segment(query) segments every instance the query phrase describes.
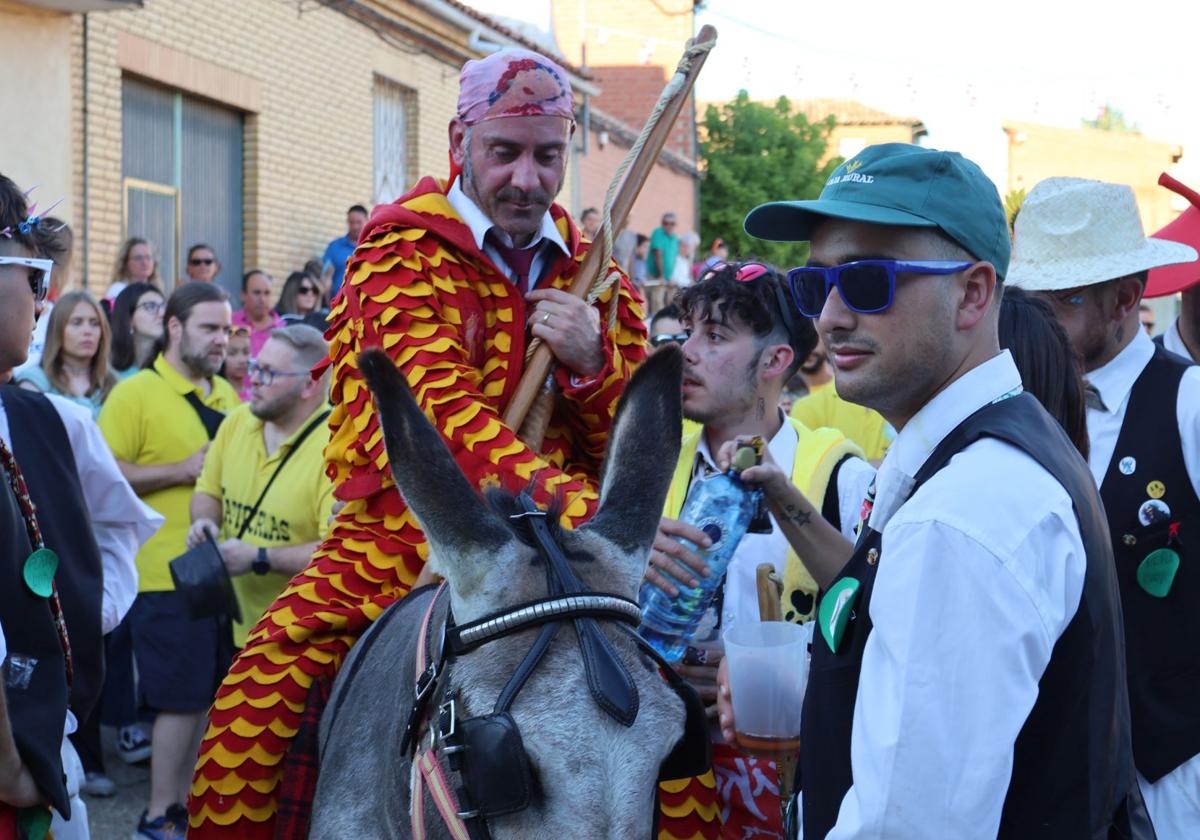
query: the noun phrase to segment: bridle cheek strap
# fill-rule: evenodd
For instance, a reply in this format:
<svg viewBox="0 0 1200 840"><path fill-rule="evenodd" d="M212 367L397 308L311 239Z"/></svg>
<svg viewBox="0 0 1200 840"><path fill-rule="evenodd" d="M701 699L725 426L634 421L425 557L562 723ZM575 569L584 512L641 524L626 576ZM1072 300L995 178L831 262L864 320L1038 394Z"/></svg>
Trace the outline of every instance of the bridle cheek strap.
<svg viewBox="0 0 1200 840"><path fill-rule="evenodd" d="M428 790L447 830L454 840L470 840L470 833L464 821L458 814L460 810L438 759L433 743L431 738L428 746L416 750L411 767L410 790L410 819L411 833L414 840L425 840L424 790ZM418 681L427 668L429 629L433 612L446 587L444 582L436 591L421 622L416 651L416 674ZM415 737L419 743L422 737L417 733Z"/></svg>

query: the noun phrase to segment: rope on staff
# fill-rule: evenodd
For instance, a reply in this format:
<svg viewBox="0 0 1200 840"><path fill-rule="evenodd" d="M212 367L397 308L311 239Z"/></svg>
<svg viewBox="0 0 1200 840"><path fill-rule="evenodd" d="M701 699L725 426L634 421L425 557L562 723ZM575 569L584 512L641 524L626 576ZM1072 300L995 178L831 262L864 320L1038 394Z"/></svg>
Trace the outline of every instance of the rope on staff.
<svg viewBox="0 0 1200 840"><path fill-rule="evenodd" d="M618 191L631 165L640 155L649 137L661 119L669 104L684 86L695 59L711 51L715 45L715 38L706 41L689 45L678 63L676 71L664 89L638 137L619 165L608 187L603 206L600 233L602 259L600 264L608 268L611 261L614 247L611 215ZM620 271L610 268L598 275L590 288L585 299L590 306L620 279ZM607 319L607 330L611 331L615 327L618 308L615 304L609 307ZM535 339L527 346L526 357L527 362L541 343L541 339Z"/></svg>

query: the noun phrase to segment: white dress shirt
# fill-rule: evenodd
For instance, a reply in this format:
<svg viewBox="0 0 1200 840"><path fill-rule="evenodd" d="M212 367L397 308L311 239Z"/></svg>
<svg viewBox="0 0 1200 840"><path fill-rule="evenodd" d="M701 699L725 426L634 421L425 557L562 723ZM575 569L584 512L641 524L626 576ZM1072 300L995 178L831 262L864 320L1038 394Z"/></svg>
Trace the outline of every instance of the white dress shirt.
<svg viewBox="0 0 1200 840"><path fill-rule="evenodd" d="M771 562L779 575L783 575L789 544L782 530L771 514L772 532L767 534L748 533L741 540L727 567L720 628L722 633L738 621L759 622L756 569L760 563ZM868 463L859 458L850 458L837 472L837 488L841 522L833 523L851 543L855 540L861 505L875 471ZM767 444L771 456L787 476L791 474L799 440L796 430L785 418L780 428ZM709 448L705 435L701 434L697 452L697 472L718 471ZM810 499L811 504L820 512L824 499Z"/></svg>
<svg viewBox="0 0 1200 840"><path fill-rule="evenodd" d="M1087 409L1087 422L1091 447L1090 466L1097 485L1101 484L1114 457L1120 458L1125 454L1115 452L1118 437L1128 409L1132 387L1152 357L1155 349L1151 339L1139 328L1130 343L1109 362L1088 375L1088 382L1099 392L1104 409ZM1152 785L1139 774L1139 783L1159 840L1192 840L1200 835L1200 756L1195 756ZM1200 497L1200 365L1186 371L1180 384L1175 412L1180 432L1184 465L1196 493ZM1166 348L1190 358L1178 335L1177 321L1167 333ZM1170 345L1172 331L1182 350L1176 350ZM1171 410L1171 406L1162 406L1161 410Z"/></svg>
<svg viewBox="0 0 1200 840"><path fill-rule="evenodd" d="M93 534L99 549L103 576L103 592L101 614L102 633L107 633L114 629L128 611L137 593L137 574L134 558L140 546L156 532L163 522L163 517L143 503L134 492L118 468L112 453L87 409L59 396L46 394L64 424L72 450ZM11 448L11 435L6 412L0 399L0 436ZM19 465L22 453L14 450L14 455Z"/></svg>
<svg viewBox="0 0 1200 840"><path fill-rule="evenodd" d="M831 838L995 838L1011 776L1014 743L1038 696L1038 685L1055 644L1079 607L1087 561L1070 496L1031 456L997 439L985 438L965 448L909 498L916 474L935 448L959 423L983 406L1021 392L1021 378L1007 350L960 377L928 402L900 431L878 470L876 499L869 523L882 533L881 555L869 610L874 627L865 644L851 738L852 786L844 798Z"/></svg>
<svg viewBox="0 0 1200 840"><path fill-rule="evenodd" d="M1178 316L1163 335L1163 342L1165 349L1182 356L1186 359L1190 359L1195 362L1200 363L1200 359L1193 358L1189 350L1182 339L1179 328L1179 320Z"/></svg>
<svg viewBox="0 0 1200 840"><path fill-rule="evenodd" d="M461 188L461 178L457 178L447 193L447 200L470 229L475 240L476 245L496 266L504 271L510 280L514 280L514 273L500 254L485 238L490 231L507 247L514 247L510 235L495 224ZM541 227L527 247L535 247L547 240L569 257L571 253L548 211L542 218ZM531 264L529 274L529 285L531 289L535 286L552 254L546 247L539 247Z"/></svg>

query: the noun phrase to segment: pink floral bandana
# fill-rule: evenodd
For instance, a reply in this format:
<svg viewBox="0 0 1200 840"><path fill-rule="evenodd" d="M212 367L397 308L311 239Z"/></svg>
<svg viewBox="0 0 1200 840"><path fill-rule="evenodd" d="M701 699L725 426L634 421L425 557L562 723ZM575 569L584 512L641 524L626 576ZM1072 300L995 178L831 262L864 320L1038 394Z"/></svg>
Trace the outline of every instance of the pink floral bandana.
<svg viewBox="0 0 1200 840"><path fill-rule="evenodd" d="M512 48L499 51L482 59L468 61L461 70L457 113L460 120L468 126L487 120L505 117L551 115L574 121L573 94L565 70L553 61L530 50Z"/></svg>

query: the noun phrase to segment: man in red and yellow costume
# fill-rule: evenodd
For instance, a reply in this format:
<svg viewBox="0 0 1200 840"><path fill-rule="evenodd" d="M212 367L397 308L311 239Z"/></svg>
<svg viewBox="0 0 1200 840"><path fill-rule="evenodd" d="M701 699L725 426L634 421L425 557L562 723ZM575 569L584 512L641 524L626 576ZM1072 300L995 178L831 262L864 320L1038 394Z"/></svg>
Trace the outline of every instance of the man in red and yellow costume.
<svg viewBox="0 0 1200 840"><path fill-rule="evenodd" d="M449 125L452 172L448 183L426 177L396 203L375 209L348 264L343 289L331 313L332 411L326 470L345 505L307 570L297 575L256 626L218 693L200 753L189 805L189 838L302 836L315 779L315 721L333 676L353 643L387 607L407 595L426 561L427 544L392 480L372 399L355 364L361 349L380 345L391 355L471 482L518 490L533 482L539 502L562 497L566 525L587 521L596 508L599 469L619 394L646 350L641 305L626 277L590 305L566 292L587 248L567 211L552 202L562 185L574 123L571 90L564 70L540 54L509 49L463 66L457 115ZM531 336L544 340L555 355L561 393L540 454L530 450L500 418L518 383ZM611 306L617 306L615 326L606 328Z"/></svg>

